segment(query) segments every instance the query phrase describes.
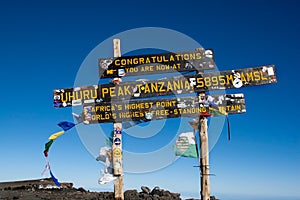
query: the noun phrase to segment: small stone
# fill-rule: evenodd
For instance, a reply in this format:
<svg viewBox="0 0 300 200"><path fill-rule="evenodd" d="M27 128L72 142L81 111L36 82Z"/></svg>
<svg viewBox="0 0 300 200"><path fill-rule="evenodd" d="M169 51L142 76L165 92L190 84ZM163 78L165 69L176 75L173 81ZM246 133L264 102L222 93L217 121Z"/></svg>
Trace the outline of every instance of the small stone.
<svg viewBox="0 0 300 200"><path fill-rule="evenodd" d="M146 186L142 186L141 189L143 193L150 194L151 190Z"/></svg>
<svg viewBox="0 0 300 200"><path fill-rule="evenodd" d="M80 192L86 193L86 190L83 188L81 187L76 190Z"/></svg>
<svg viewBox="0 0 300 200"><path fill-rule="evenodd" d="M151 191L151 195L155 196L154 195L162 196L162 193L159 187L157 186Z"/></svg>

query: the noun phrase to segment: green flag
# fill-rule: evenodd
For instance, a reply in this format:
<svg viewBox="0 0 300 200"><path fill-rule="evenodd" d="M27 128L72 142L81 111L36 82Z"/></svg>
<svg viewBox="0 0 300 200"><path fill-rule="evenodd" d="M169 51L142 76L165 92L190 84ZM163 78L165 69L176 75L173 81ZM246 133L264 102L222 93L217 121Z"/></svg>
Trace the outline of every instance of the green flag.
<svg viewBox="0 0 300 200"><path fill-rule="evenodd" d="M178 156L189 157L193 158L197 158L198 156L197 148L195 138L195 134L192 132L187 132L185 133L181 133L176 141L175 148L174 146L175 155Z"/></svg>
<svg viewBox="0 0 300 200"><path fill-rule="evenodd" d="M219 110L215 108L210 107L209 110L209 111L211 115L211 116L215 117L222 116L226 116L229 114L224 111Z"/></svg>
<svg viewBox="0 0 300 200"><path fill-rule="evenodd" d="M45 150L47 150L48 151L53 142L53 140L51 140L45 144Z"/></svg>

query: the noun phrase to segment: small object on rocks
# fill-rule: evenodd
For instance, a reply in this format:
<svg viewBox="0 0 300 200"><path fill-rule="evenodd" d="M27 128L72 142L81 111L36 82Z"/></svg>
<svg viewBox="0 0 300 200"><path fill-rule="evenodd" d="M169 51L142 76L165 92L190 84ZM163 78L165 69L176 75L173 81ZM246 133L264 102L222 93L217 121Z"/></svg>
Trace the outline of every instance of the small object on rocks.
<svg viewBox="0 0 300 200"><path fill-rule="evenodd" d="M171 191L165 190L161 190L161 192L162 196L167 197L171 197L172 196L170 192Z"/></svg>
<svg viewBox="0 0 300 200"><path fill-rule="evenodd" d="M137 190L128 190L124 192L124 198L127 199L134 200L139 199Z"/></svg>
<svg viewBox="0 0 300 200"><path fill-rule="evenodd" d="M143 193L150 194L151 190L146 186L142 186L141 189Z"/></svg>
<svg viewBox="0 0 300 200"><path fill-rule="evenodd" d="M154 195L162 196L162 193L159 187L158 186L154 187L155 188L151 191L151 195L155 196Z"/></svg>
<svg viewBox="0 0 300 200"><path fill-rule="evenodd" d="M85 193L86 192L88 192L83 188L81 187L77 189L77 191Z"/></svg>

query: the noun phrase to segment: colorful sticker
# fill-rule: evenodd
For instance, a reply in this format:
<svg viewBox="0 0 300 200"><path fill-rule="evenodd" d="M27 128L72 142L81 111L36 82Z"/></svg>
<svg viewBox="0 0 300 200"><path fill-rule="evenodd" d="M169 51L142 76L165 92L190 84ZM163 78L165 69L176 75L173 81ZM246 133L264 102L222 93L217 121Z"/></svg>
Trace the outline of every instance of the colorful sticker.
<svg viewBox="0 0 300 200"><path fill-rule="evenodd" d="M119 148L115 148L113 151L113 158L121 158L122 156L122 150Z"/></svg>
<svg viewBox="0 0 300 200"><path fill-rule="evenodd" d="M121 144L121 139L119 138L115 138L114 140L114 144L118 146Z"/></svg>
<svg viewBox="0 0 300 200"><path fill-rule="evenodd" d="M119 127L115 129L115 134L122 134L122 132L120 128Z"/></svg>
<svg viewBox="0 0 300 200"><path fill-rule="evenodd" d="M118 69L118 75L121 76L125 76L126 74L124 69Z"/></svg>
<svg viewBox="0 0 300 200"><path fill-rule="evenodd" d="M145 114L145 118L148 120L151 120L153 118L153 114L150 112L149 112Z"/></svg>
<svg viewBox="0 0 300 200"><path fill-rule="evenodd" d="M120 169L121 167L121 161L120 160L116 160L114 163L113 167L115 168L113 169Z"/></svg>
<svg viewBox="0 0 300 200"><path fill-rule="evenodd" d="M88 107L84 107L83 111L84 109L84 114L85 120L86 120L90 121L92 118L91 112L92 106L86 106Z"/></svg>

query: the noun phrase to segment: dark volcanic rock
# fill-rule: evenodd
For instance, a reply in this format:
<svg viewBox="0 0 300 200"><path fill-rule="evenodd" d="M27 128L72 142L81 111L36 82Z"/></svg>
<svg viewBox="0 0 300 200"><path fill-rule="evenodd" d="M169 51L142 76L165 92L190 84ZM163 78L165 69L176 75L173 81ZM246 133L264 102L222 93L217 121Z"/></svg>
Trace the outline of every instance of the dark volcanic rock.
<svg viewBox="0 0 300 200"><path fill-rule="evenodd" d="M114 200L114 192L93 192L87 191L83 188L46 188L24 187L19 186L17 187L7 187L0 190L0 199L24 199L37 200L41 199L46 200L58 199L65 200L71 199L92 200ZM170 193L172 192L166 190L162 190L157 187L152 190L151 194L144 193L148 191L139 192L136 190L128 190L124 192L124 199L127 200L180 200L180 194L174 193Z"/></svg>
<svg viewBox="0 0 300 200"><path fill-rule="evenodd" d="M81 187L77 189L77 191L85 193L88 192L83 188Z"/></svg>
<svg viewBox="0 0 300 200"><path fill-rule="evenodd" d="M161 196L162 196L162 192L158 186L157 186L154 188L153 189L150 194L154 196L154 195Z"/></svg>
<svg viewBox="0 0 300 200"><path fill-rule="evenodd" d="M141 189L143 193L150 194L151 190L146 186L142 186Z"/></svg>
<svg viewBox="0 0 300 200"><path fill-rule="evenodd" d="M112 192L103 192L99 193L99 197L98 195L99 199L108 200L114 199L114 193Z"/></svg>
<svg viewBox="0 0 300 200"><path fill-rule="evenodd" d="M151 195L144 193L139 193L139 199L149 200L153 200L151 196Z"/></svg>
<svg viewBox="0 0 300 200"><path fill-rule="evenodd" d="M124 192L124 199L131 200L139 200L139 195L137 191L138 190L128 190Z"/></svg>
<svg viewBox="0 0 300 200"><path fill-rule="evenodd" d="M142 191L138 193L137 190L129 190L125 191L124 195L124 199L127 200L180 200L180 194L176 193L170 193L172 192L165 190L161 190L159 187L155 187L150 193L150 189L147 187L143 186L142 189Z"/></svg>
<svg viewBox="0 0 300 200"><path fill-rule="evenodd" d="M81 187L79 188L74 188L72 183L61 183L62 186L59 188L56 187L51 179L39 179L37 180L21 181L0 183L0 199L12 199L45 200L50 200L54 199L65 200L71 199L78 200L114 200L114 192L92 192L88 191ZM124 199L127 200L181 200L179 193L173 193L167 190L161 189L157 186L152 189L152 192L147 186L141 186L141 193L136 190L128 190L124 192ZM213 195L210 200L217 200Z"/></svg>

